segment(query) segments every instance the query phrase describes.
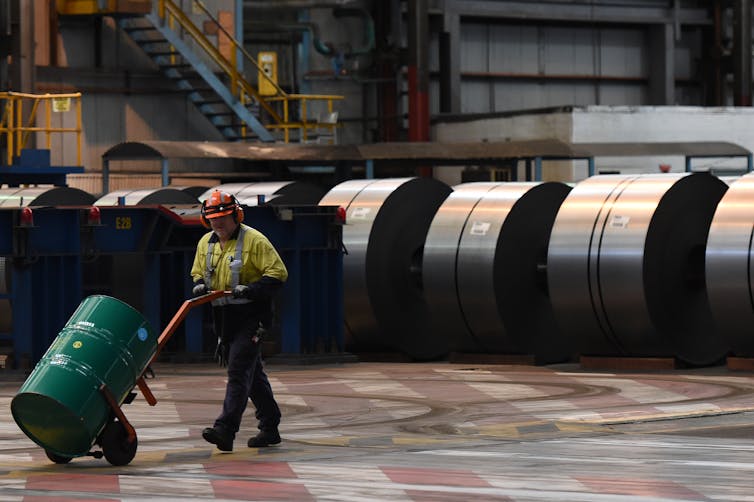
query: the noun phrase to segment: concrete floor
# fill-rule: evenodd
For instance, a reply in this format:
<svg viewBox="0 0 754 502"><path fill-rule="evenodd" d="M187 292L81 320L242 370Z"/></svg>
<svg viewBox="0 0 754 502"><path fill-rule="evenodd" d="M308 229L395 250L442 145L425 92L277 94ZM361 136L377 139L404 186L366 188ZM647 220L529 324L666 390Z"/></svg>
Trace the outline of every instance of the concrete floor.
<svg viewBox="0 0 754 502"><path fill-rule="evenodd" d="M754 501L754 374L715 368L653 372L590 372L573 365L541 367L437 363L353 363L322 366L267 366L268 372L284 414L281 445L264 449L248 449L245 440L257 430L251 405L232 453L221 453L201 439L200 429L211 424L220 408L224 390L224 370L210 365L155 365L156 378L148 381L159 402L150 408L141 395L122 409L136 428L139 444L131 464L116 468L103 459L82 456L65 465L52 464L41 449L24 436L11 418L9 404L21 382L7 377L0 381L0 501L73 500L183 500L195 498L216 500L465 501L616 501L707 500Z"/></svg>

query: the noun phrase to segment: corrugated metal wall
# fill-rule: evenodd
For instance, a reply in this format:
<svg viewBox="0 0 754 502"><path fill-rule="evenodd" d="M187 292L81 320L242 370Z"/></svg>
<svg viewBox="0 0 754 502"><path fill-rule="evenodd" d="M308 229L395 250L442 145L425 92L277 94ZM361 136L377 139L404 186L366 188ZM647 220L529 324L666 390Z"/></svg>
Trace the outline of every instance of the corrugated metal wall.
<svg viewBox="0 0 754 502"><path fill-rule="evenodd" d="M459 45L457 67L460 72L459 113L486 113L524 110L556 106L679 104L699 105L704 104L701 60L711 48L703 32L712 24L711 2L678 1L677 25L671 17L653 18L656 13L673 16L675 3L662 0L618 0L522 2L495 0L446 0L430 2L430 108L433 115L440 112L440 78L441 62L439 34L456 20L459 28L453 41ZM41 42L58 47L54 58L36 51L38 91L84 91L84 164L87 169L99 169L102 152L121 141L158 139L218 140L219 134L183 95L174 92L146 56L117 29L112 19L93 20L60 18L56 44L49 37ZM283 14L275 10L254 10L251 5L271 2L244 2L246 50L253 55L264 49L278 52L280 82L291 92L341 94L347 98L337 106L343 126L338 135L342 143L367 143L377 138L378 118L387 111L378 98L379 87L394 77L398 96L394 113L403 117L402 125L407 128L406 39L406 3L393 0L380 3L370 0L348 3L388 17L397 9L400 22L397 46L390 48L396 19L391 19L378 35L378 51L346 60L344 74L334 73L334 58L315 51L309 26L317 25L321 39L346 52L364 43L363 22L357 17L335 17L332 1L291 1ZM663 50L671 60L672 103L659 102L652 88L656 65L664 62L657 54ZM54 145L53 163L72 165L76 150L68 144ZM380 74L375 65L391 49L398 68L392 75ZM234 4L228 0L209 0L204 2L212 12L233 10ZM49 11L35 8L36 26L50 27ZM52 59L66 71L48 71ZM180 2L190 13L193 4L186 0ZM572 12L588 12L579 19Z"/></svg>
<svg viewBox="0 0 754 502"><path fill-rule="evenodd" d="M461 72L462 76L461 99L463 113L480 113L577 104L640 104L646 101L647 49L641 29L540 26L524 25L468 23L461 26Z"/></svg>

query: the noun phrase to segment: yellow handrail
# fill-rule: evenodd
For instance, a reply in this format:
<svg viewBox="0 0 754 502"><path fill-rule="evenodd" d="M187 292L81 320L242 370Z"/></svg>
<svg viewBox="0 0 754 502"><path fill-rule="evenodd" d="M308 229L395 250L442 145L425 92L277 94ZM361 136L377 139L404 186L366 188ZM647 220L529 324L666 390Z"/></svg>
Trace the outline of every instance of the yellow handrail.
<svg viewBox="0 0 754 502"><path fill-rule="evenodd" d="M277 82L268 76L261 68L258 63L232 35L217 21L201 0L195 0L195 4L203 11L208 18L216 24L216 25L231 42L235 49L241 52L246 60L250 61L258 71L260 76L262 77L275 88L278 94L285 97L287 93L279 86ZM230 51L234 60L236 51Z"/></svg>
<svg viewBox="0 0 754 502"><path fill-rule="evenodd" d="M12 165L14 157L18 156L27 143L32 133L44 133L46 138L46 148L51 150L52 142L52 134L75 133L77 146L77 165L81 165L81 136L82 132L81 93L45 94L40 95L14 92L0 92L0 102L4 102L0 116L0 135L6 135L7 151L7 165ZM55 100L71 100L75 101L76 121L76 127L52 127L52 121L53 105ZM24 103L31 103L26 124L24 124ZM39 104L44 104L43 125L36 125L42 114L39 110Z"/></svg>
<svg viewBox="0 0 754 502"><path fill-rule="evenodd" d="M326 129L331 136L339 124L335 123L317 121L311 122L307 120L307 101L312 100L326 100L328 114L333 114L333 101L338 100L342 100L344 96L333 95L288 94L284 96L274 96L266 99L271 102L283 101L285 123L268 126L273 129L283 129L284 133L285 142L289 142L289 133L290 129L300 129L301 140L306 142L309 130ZM288 117L289 106L287 102L297 100L301 102L301 117L304 119L299 122L289 122Z"/></svg>
<svg viewBox="0 0 754 502"><path fill-rule="evenodd" d="M283 129L285 143L290 141L290 129L300 129L300 138L306 141L308 129L327 128L331 133L338 124L323 123L316 121L309 121L307 115L307 101L326 101L328 113L333 113L333 100L341 100L344 96L330 95L316 95L288 94L274 81L263 72L259 71L260 75L271 83L278 92L277 96L267 97L261 96L256 88L249 83L239 71L235 55L237 50L259 70L260 66L254 58L250 56L238 41L222 27L200 0L193 1L210 18L230 41L234 48L231 52L231 60L225 57L204 35L201 31L173 0L159 0L156 13L159 18L170 25L175 21L196 43L229 79L231 94L238 98L240 103L245 104L255 101L269 114L274 123L265 126L271 129ZM289 122L290 102L300 101L302 121L298 122ZM282 102L282 115L271 106L276 102ZM245 122L241 129L243 137L246 133Z"/></svg>
<svg viewBox="0 0 754 502"><path fill-rule="evenodd" d="M218 49L203 35L199 29L172 0L160 0L160 7L157 11L163 13L160 18L169 22L171 18L178 22L185 32L190 35L199 46L218 66L231 80L231 90L234 96L238 96L239 88L257 100L273 118L277 122L283 121L278 114L266 103L264 103L257 91L240 75L236 67L222 55Z"/></svg>

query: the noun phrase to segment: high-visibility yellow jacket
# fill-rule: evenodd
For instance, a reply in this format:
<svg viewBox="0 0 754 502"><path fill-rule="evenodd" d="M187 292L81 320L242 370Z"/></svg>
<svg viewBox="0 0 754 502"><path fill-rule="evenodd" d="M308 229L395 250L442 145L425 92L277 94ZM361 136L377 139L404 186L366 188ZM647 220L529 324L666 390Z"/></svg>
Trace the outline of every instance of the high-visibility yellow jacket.
<svg viewBox="0 0 754 502"><path fill-rule="evenodd" d="M247 285L255 283L264 277L268 277L283 282L287 281L288 273L286 267L276 250L267 237L254 228L241 224L222 250L217 235L213 232L208 232L199 240L191 272L194 283L203 280L210 290L228 290L233 288L231 267L236 251L238 234L243 226L242 260L238 283ZM212 243L211 270L207 269L207 255Z"/></svg>

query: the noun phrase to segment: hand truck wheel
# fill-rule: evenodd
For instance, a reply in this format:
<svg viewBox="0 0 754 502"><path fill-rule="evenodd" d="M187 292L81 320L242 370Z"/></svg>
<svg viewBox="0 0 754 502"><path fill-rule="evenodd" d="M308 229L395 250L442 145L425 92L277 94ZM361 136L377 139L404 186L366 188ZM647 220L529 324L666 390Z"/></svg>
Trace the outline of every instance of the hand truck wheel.
<svg viewBox="0 0 754 502"><path fill-rule="evenodd" d="M68 463L73 459L70 457L59 455L49 450L45 450L45 455L46 453L47 458L56 464L66 464Z"/></svg>
<svg viewBox="0 0 754 502"><path fill-rule="evenodd" d="M106 425L99 438L99 443L102 448L105 459L111 464L115 466L127 465L135 456L138 442L135 436L132 442L128 440L128 433L122 423L118 421L112 421Z"/></svg>

